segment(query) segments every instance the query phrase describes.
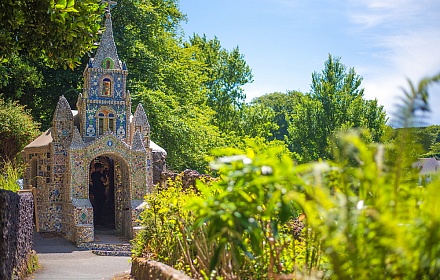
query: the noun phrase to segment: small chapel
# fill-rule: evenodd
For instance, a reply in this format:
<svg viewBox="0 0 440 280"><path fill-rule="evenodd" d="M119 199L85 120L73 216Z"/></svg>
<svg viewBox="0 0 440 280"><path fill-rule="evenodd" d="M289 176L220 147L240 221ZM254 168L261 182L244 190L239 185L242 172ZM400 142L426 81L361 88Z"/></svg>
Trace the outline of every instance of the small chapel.
<svg viewBox="0 0 440 280"><path fill-rule="evenodd" d="M94 241L95 230L98 222L112 228L119 234L130 239L136 232L144 196L150 192L165 168L166 151L150 140L150 127L147 116L142 105L138 105L132 116L130 92L126 89L127 65L119 60L113 34L110 7L106 11L105 28L94 58L91 58L83 73L84 79L83 91L79 94L76 105L77 110L72 110L64 95L60 97L54 113L52 127L24 148L22 153L26 166L24 174L24 188L33 188L36 192L36 224L40 231L64 233L67 239L78 244Z"/></svg>

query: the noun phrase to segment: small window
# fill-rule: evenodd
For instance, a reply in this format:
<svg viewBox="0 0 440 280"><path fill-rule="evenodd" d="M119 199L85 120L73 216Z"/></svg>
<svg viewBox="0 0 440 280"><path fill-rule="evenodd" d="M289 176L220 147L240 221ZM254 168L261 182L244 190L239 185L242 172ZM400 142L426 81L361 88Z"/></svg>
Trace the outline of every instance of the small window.
<svg viewBox="0 0 440 280"><path fill-rule="evenodd" d="M98 135L102 135L104 132L104 120L103 118L99 118L98 121Z"/></svg>
<svg viewBox="0 0 440 280"><path fill-rule="evenodd" d="M115 120L111 118L107 121L109 121L109 131L114 132L115 130L114 121Z"/></svg>
<svg viewBox="0 0 440 280"><path fill-rule="evenodd" d="M102 61L102 68L107 69L113 69L114 67L114 63L113 59L112 59L108 57L106 58Z"/></svg>
<svg viewBox="0 0 440 280"><path fill-rule="evenodd" d="M114 109L106 106L102 106L104 107L99 108L97 113L96 116L96 121L97 135L99 136L109 132L115 133L116 131L116 126L117 122L116 115Z"/></svg>

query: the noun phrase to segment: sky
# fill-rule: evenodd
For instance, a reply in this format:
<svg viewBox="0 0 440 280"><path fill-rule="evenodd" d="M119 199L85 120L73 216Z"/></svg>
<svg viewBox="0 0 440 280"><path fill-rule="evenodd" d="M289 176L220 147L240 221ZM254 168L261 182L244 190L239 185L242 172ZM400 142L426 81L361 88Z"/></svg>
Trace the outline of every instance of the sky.
<svg viewBox="0 0 440 280"><path fill-rule="evenodd" d="M440 73L440 0L317 0L313 1L295 0L180 0L180 10L187 15L187 23L182 24L186 38L195 33L201 35L205 34L210 39L216 36L227 51L237 47L252 70L254 82L243 87L248 101L255 97L268 93L295 90L309 93L312 73L322 71L329 54L342 58L341 62L348 68L354 68L357 74L363 77L362 86L365 90L364 97L368 99L377 99L385 108L390 118L403 94L402 88L409 89L407 79L416 84L423 78ZM432 86L430 90L430 104L432 111L427 117L427 124L440 124L440 86Z"/></svg>

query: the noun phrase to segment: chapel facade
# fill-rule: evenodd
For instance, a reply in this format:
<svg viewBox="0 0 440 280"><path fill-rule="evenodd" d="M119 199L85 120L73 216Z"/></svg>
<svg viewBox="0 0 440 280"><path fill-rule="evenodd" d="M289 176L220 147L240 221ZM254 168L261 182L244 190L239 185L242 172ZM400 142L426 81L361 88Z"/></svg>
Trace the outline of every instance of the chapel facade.
<svg viewBox="0 0 440 280"><path fill-rule="evenodd" d="M79 94L76 105L78 110L72 110L65 97L60 97L54 114L52 127L24 148L22 153L26 164L24 176L24 188L36 188L36 221L40 231L64 233L67 239L75 243L93 242L96 223L96 211L92 194L93 184L91 176L97 166L101 166L105 183L106 202L102 214L106 225L112 227L120 234L130 239L135 233L144 196L152 191L153 183L165 168L166 151L150 140L150 127L147 116L140 103L132 116L130 92L126 89L127 66L119 60L113 36L111 16L108 8L105 21L105 29L94 58L90 60L83 73L84 83L82 94Z"/></svg>

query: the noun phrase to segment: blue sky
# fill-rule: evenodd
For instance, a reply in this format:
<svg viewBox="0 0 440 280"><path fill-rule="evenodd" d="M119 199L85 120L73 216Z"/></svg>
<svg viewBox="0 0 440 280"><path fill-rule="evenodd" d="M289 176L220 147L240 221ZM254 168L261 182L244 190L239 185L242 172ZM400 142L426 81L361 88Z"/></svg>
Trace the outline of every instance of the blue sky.
<svg viewBox="0 0 440 280"><path fill-rule="evenodd" d="M248 101L257 96L267 93L294 90L305 92L310 91L311 73L322 71L329 54L341 57L341 62L348 67L354 67L357 73L364 78L362 85L365 89L365 99L376 99L384 106L388 113L392 113L399 96L403 96L401 87L408 88L406 78L416 82L426 76L432 76L440 72L440 0L317 0L313 1L287 0L180 0L180 10L188 16L188 22L183 25L186 38L195 33L201 35L206 34L208 38L217 37L225 48L229 50L237 46L254 73L254 82L244 86ZM432 110L428 124L440 124L440 86L432 87L430 102Z"/></svg>

